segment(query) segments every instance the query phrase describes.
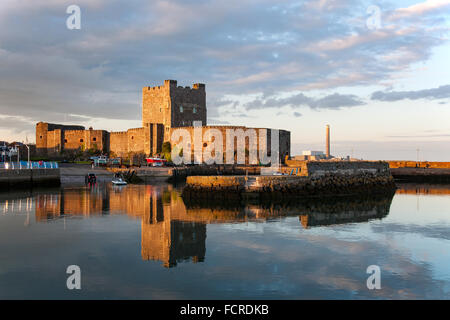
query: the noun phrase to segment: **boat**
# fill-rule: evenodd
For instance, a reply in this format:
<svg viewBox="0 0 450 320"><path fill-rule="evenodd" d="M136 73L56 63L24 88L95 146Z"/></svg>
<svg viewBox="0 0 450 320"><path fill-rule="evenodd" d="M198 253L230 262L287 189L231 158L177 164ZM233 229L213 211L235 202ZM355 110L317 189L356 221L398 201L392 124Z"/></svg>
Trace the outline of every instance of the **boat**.
<svg viewBox="0 0 450 320"><path fill-rule="evenodd" d="M127 182L121 178L119 177L117 178L116 176L112 181L113 184L116 185L127 185Z"/></svg>
<svg viewBox="0 0 450 320"><path fill-rule="evenodd" d="M95 184L97 182L97 178L95 174L93 173L88 173L85 177L85 183L88 184Z"/></svg>

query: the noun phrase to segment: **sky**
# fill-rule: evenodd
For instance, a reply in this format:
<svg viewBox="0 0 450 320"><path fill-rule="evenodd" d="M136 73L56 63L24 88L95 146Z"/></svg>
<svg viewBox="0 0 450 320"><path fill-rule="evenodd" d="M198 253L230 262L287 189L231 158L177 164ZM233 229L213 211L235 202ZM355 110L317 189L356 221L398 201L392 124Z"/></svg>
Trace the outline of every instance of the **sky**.
<svg viewBox="0 0 450 320"><path fill-rule="evenodd" d="M141 126L141 87L162 85L165 79L177 79L179 85L190 86L194 83L206 83L208 124L228 124L291 130L291 154L301 154L302 150L325 150L325 124L331 127L331 153L336 156L350 156L367 159L450 161L450 0L353 1L327 0L305 1L281 0L173 0L167 1L151 0L0 0L0 140L35 142L35 124L40 121L65 124L78 124L111 131L119 131ZM66 23L71 14L65 11L71 4L80 7L80 29L68 29Z"/></svg>

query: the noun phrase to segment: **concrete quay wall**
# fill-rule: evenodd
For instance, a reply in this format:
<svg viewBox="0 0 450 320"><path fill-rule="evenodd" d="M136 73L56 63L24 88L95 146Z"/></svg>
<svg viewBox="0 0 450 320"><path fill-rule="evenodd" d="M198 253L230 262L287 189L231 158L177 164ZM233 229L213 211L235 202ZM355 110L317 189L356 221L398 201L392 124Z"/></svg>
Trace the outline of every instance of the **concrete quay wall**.
<svg viewBox="0 0 450 320"><path fill-rule="evenodd" d="M8 189L28 187L46 185L44 186L56 185L60 185L60 168L56 169L0 169L0 189Z"/></svg>

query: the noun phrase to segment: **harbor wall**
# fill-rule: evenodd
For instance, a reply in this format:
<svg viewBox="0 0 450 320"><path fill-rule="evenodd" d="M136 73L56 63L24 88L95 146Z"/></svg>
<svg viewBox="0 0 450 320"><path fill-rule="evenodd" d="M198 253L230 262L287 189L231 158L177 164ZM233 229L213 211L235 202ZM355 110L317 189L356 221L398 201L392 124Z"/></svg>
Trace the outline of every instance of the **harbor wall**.
<svg viewBox="0 0 450 320"><path fill-rule="evenodd" d="M56 169L0 169L0 189L22 188L22 187L59 185L60 183L60 168Z"/></svg>
<svg viewBox="0 0 450 320"><path fill-rule="evenodd" d="M299 175L241 176L188 176L186 182L187 184L182 195L187 198L195 197L222 198L228 198L257 195L267 197L306 196L343 195L385 193L389 193L395 190L395 183L386 162L305 162L305 166Z"/></svg>
<svg viewBox="0 0 450 320"><path fill-rule="evenodd" d="M446 169L450 169L450 162L442 162L422 161L388 161L390 169L391 168L427 168Z"/></svg>
<svg viewBox="0 0 450 320"><path fill-rule="evenodd" d="M321 176L331 172L341 174L358 174L362 173L389 174L389 166L388 162L380 161L308 161L286 160L288 167L282 167L280 171L284 173L305 176Z"/></svg>

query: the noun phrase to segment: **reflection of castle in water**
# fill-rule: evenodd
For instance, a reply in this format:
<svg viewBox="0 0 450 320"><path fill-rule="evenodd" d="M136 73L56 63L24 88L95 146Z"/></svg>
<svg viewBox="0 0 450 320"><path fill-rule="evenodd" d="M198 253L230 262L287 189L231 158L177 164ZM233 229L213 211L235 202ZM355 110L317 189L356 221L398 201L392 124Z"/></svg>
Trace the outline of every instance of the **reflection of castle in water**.
<svg viewBox="0 0 450 320"><path fill-rule="evenodd" d="M189 260L195 263L204 260L206 251L206 225L213 223L235 223L251 221L264 221L290 216L298 216L301 224L305 228L324 225L366 221L383 218L388 214L392 197L385 197L367 199L353 198L296 200L280 203L269 202L265 203L228 203L207 202L185 203L173 186L160 187L147 185L130 185L121 189L108 186L103 188L97 187L90 189L64 189L58 194L37 194L36 199L36 221L45 221L68 215L75 216L127 215L133 218L141 219L141 254L143 260L161 260L166 267L173 267L179 262Z"/></svg>

